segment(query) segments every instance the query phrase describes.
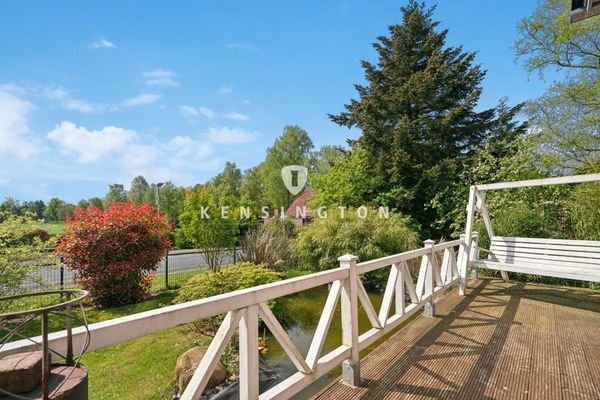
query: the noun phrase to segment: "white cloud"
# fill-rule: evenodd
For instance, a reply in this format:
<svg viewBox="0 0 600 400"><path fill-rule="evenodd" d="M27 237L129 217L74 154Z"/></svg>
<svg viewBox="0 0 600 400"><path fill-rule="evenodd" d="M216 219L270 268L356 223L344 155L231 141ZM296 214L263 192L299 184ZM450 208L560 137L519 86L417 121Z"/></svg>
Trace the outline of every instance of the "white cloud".
<svg viewBox="0 0 600 400"><path fill-rule="evenodd" d="M81 112L82 113L97 113L105 110L106 106L105 105L79 99L73 98L68 91L59 86L50 86L43 89L43 94L48 98L59 101L64 109Z"/></svg>
<svg viewBox="0 0 600 400"><path fill-rule="evenodd" d="M233 91L233 85L229 84L230 85L223 85L219 90L219 94L224 95L228 95L232 93Z"/></svg>
<svg viewBox="0 0 600 400"><path fill-rule="evenodd" d="M258 133L242 129L237 128L221 127L211 127L206 134L210 141L214 143L221 144L229 144L246 143L254 141L258 135Z"/></svg>
<svg viewBox="0 0 600 400"><path fill-rule="evenodd" d="M239 49L244 50L251 51L259 49L259 47L258 46L246 43L229 43L225 45L227 46L225 47L232 49Z"/></svg>
<svg viewBox="0 0 600 400"><path fill-rule="evenodd" d="M75 164L64 157L59 164L67 170L59 176L79 177L77 179L117 182L128 182L135 176L142 175L152 181L172 180L184 184L192 184L197 182L197 170L213 170L221 165L222 160L216 156L213 146L208 140L203 140L199 137L176 136L162 141L151 135L143 135L133 130L112 126L107 126L96 130L92 130L65 120L48 134L48 139L58 145L60 153L54 156L54 160L62 154L75 156Z"/></svg>
<svg viewBox="0 0 600 400"><path fill-rule="evenodd" d="M183 115L188 118L192 118L200 116L200 115L210 119L217 118L217 113L211 109L206 107L194 107L186 105L181 105L180 110Z"/></svg>
<svg viewBox="0 0 600 400"><path fill-rule="evenodd" d="M162 97L160 94L144 93L134 97L125 100L120 104L124 107L132 107L151 104L158 102Z"/></svg>
<svg viewBox="0 0 600 400"><path fill-rule="evenodd" d="M33 104L17 96L12 89L18 88L15 86L4 86L0 88L0 154L8 156L15 156L21 159L27 159L38 153L38 149L32 137L27 119L29 114L34 108Z"/></svg>
<svg viewBox="0 0 600 400"><path fill-rule="evenodd" d="M115 44L104 38L103 38L96 42L93 42L89 47L94 49L105 48L115 48L116 46Z"/></svg>
<svg viewBox="0 0 600 400"><path fill-rule="evenodd" d="M103 111L105 108L105 106L84 100L70 98L63 101L62 105L65 109L69 110L76 111L83 113L97 113Z"/></svg>
<svg viewBox="0 0 600 400"><path fill-rule="evenodd" d="M147 85L152 86L179 86L179 82L175 80L176 76L174 72L166 70L158 69L142 72L142 82Z"/></svg>
<svg viewBox="0 0 600 400"><path fill-rule="evenodd" d="M130 141L137 136L135 131L112 126L107 126L99 130L89 130L84 127L79 127L69 121L63 121L58 125L48 134L48 138L59 145L63 151L77 155L77 162L82 163L89 163L94 162L112 153L121 152Z"/></svg>
<svg viewBox="0 0 600 400"><path fill-rule="evenodd" d="M207 118L208 118L212 119L216 117L216 113L212 110L206 107L198 107L197 109L199 113Z"/></svg>
<svg viewBox="0 0 600 400"><path fill-rule="evenodd" d="M234 111L227 113L223 114L223 117L227 119L241 121L246 121L251 120L249 119L251 118L246 115L236 112L232 112Z"/></svg>

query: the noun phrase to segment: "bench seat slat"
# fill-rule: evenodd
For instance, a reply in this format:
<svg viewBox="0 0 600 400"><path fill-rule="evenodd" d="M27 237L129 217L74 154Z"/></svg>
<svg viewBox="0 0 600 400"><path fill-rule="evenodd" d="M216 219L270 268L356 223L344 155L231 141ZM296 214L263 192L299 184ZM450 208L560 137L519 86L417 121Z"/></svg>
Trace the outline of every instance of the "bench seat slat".
<svg viewBox="0 0 600 400"><path fill-rule="evenodd" d="M477 260L473 263L474 267L504 270L505 271L548 276L589 281L600 282L600 241L591 241L552 239L505 237L496 236L492 238L487 260Z"/></svg>
<svg viewBox="0 0 600 400"><path fill-rule="evenodd" d="M493 269L528 274L549 276L553 277L571 279L595 282L600 282L600 271L596 271L594 272L571 267L565 267L536 264L508 264L486 260L479 260L472 263L478 268Z"/></svg>
<svg viewBox="0 0 600 400"><path fill-rule="evenodd" d="M493 242L491 246L491 250L504 250L508 249L521 252L544 254L567 255L576 255L580 257L593 258L600 258L600 248L590 247L587 248L579 246L575 247L563 246L555 245L557 246L540 246L536 245L535 247L531 246L517 245L507 245L504 243Z"/></svg>
<svg viewBox="0 0 600 400"><path fill-rule="evenodd" d="M548 244L557 245L575 246L592 247L600 247L600 241L577 240L561 239L528 238L518 237L512 237L494 236L492 239L493 242L518 243Z"/></svg>
<svg viewBox="0 0 600 400"><path fill-rule="evenodd" d="M588 258L580 257L562 256L541 254L525 253L517 251L515 252L511 252L492 250L490 253L490 258L494 259L495 256L499 261L508 262L515 261L521 259L531 260L529 261L534 262L537 260L543 260L544 262L573 264L574 266L583 265L596 266L600 268L600 258Z"/></svg>

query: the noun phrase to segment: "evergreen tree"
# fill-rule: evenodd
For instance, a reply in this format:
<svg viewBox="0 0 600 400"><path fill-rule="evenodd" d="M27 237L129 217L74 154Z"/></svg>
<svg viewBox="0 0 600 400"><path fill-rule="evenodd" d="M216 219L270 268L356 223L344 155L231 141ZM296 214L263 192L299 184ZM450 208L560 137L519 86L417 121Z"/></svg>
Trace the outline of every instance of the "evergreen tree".
<svg viewBox="0 0 600 400"><path fill-rule="evenodd" d="M436 29L439 23L432 20L433 9L411 0L406 7L401 8L403 20L402 24L389 26L389 36L382 36L373 45L378 55L377 64L362 61L367 85L356 85L359 98L345 106L346 111L329 117L336 123L349 128L356 127L363 132L357 143L364 152L369 176L376 177L371 200L413 216L422 226L426 236L443 234L432 230L436 212L430 206L432 198L450 183L457 179L461 168L461 161L473 154L496 123L494 109L475 111L481 92L481 85L486 72L474 63L475 53L464 52L461 47L446 46L447 31Z"/></svg>

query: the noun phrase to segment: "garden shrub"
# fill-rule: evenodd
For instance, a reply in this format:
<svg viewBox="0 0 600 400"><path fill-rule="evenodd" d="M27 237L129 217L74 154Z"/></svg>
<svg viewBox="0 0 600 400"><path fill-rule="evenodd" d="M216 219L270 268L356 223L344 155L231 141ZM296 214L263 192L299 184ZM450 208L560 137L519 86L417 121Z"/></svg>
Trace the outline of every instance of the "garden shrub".
<svg viewBox="0 0 600 400"><path fill-rule="evenodd" d="M86 210L80 208L76 210L72 219L68 219L63 236L59 239L56 252L63 255L65 263L75 271L74 281L90 292L94 301L99 305L104 307L134 303L146 298L150 285L150 272L155 271L159 262L167 253L171 247L171 243L168 239L168 233L172 229L165 216L157 214L156 210L148 204L136 205L132 203L114 203L105 210L91 206Z"/></svg>
<svg viewBox="0 0 600 400"><path fill-rule="evenodd" d="M231 292L237 290L274 282L281 279L281 275L262 264L257 265L249 262L240 262L215 271L211 270L199 273L191 278L181 286L176 297L173 301L174 304L200 299ZM216 332L223 318L222 316L214 316L192 324L192 330L196 333L213 336ZM276 306L276 303L271 303L272 308Z"/></svg>
<svg viewBox="0 0 600 400"><path fill-rule="evenodd" d="M569 210L573 223L573 235L575 239L586 240L600 240L600 183L580 184L573 191L570 197L567 201L567 209Z"/></svg>
<svg viewBox="0 0 600 400"><path fill-rule="evenodd" d="M273 269L279 269L283 265L287 265L290 257L290 239L286 233L279 232L275 229L270 229L265 226L253 231L249 231L241 240L242 256L242 260L257 264L264 264Z"/></svg>
<svg viewBox="0 0 600 400"><path fill-rule="evenodd" d="M33 244L37 239L41 242L46 242L50 240L50 235L46 230L39 228L38 228L29 232L23 237L24 241L28 244Z"/></svg>
<svg viewBox="0 0 600 400"><path fill-rule="evenodd" d="M300 269L307 269L313 271L320 271L339 267L338 257L348 253L358 256L360 262L406 251L417 247L419 243L416 231L412 228L410 219L398 214L390 213L389 218L379 217L377 209L369 208L367 218L359 218L355 209L346 209L343 216L338 210L330 210L326 218L315 218L306 226L300 229L292 244L292 253L297 262Z"/></svg>
<svg viewBox="0 0 600 400"><path fill-rule="evenodd" d="M6 296L15 294L20 290L23 280L29 278L41 282L37 272L41 266L51 263L47 249L50 244L40 239L39 235L33 234L37 229L39 222L28 215L22 216L13 215L7 212L0 212L0 296ZM0 311L5 304L0 304Z"/></svg>

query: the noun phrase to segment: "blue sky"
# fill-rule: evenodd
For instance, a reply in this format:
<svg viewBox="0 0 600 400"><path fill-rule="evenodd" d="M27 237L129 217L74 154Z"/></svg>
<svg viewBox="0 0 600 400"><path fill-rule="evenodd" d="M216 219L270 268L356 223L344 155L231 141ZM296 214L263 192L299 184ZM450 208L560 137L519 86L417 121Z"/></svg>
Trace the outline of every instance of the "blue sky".
<svg viewBox="0 0 600 400"><path fill-rule="evenodd" d="M0 4L0 199L10 195L21 200L47 199L57 196L72 202L106 193L109 182L128 184L135 175L142 174L151 182L170 180L181 186L205 182L221 170L227 160L244 169L263 161L266 149L288 124L298 124L309 132L316 146L342 143L358 134L332 124L325 114L338 112L355 94L353 84L364 81L359 60L376 60L370 43L387 31L387 26L401 21L399 9L406 1L305 1L301 2L259 1L186 2L148 1L24 2L12 1ZM434 17L449 31L448 43L478 52L477 61L488 71L480 107L491 107L504 95L512 104L542 95L548 83L528 75L514 59L513 46L518 20L533 13L536 1L489 1L428 1L439 6Z"/></svg>

